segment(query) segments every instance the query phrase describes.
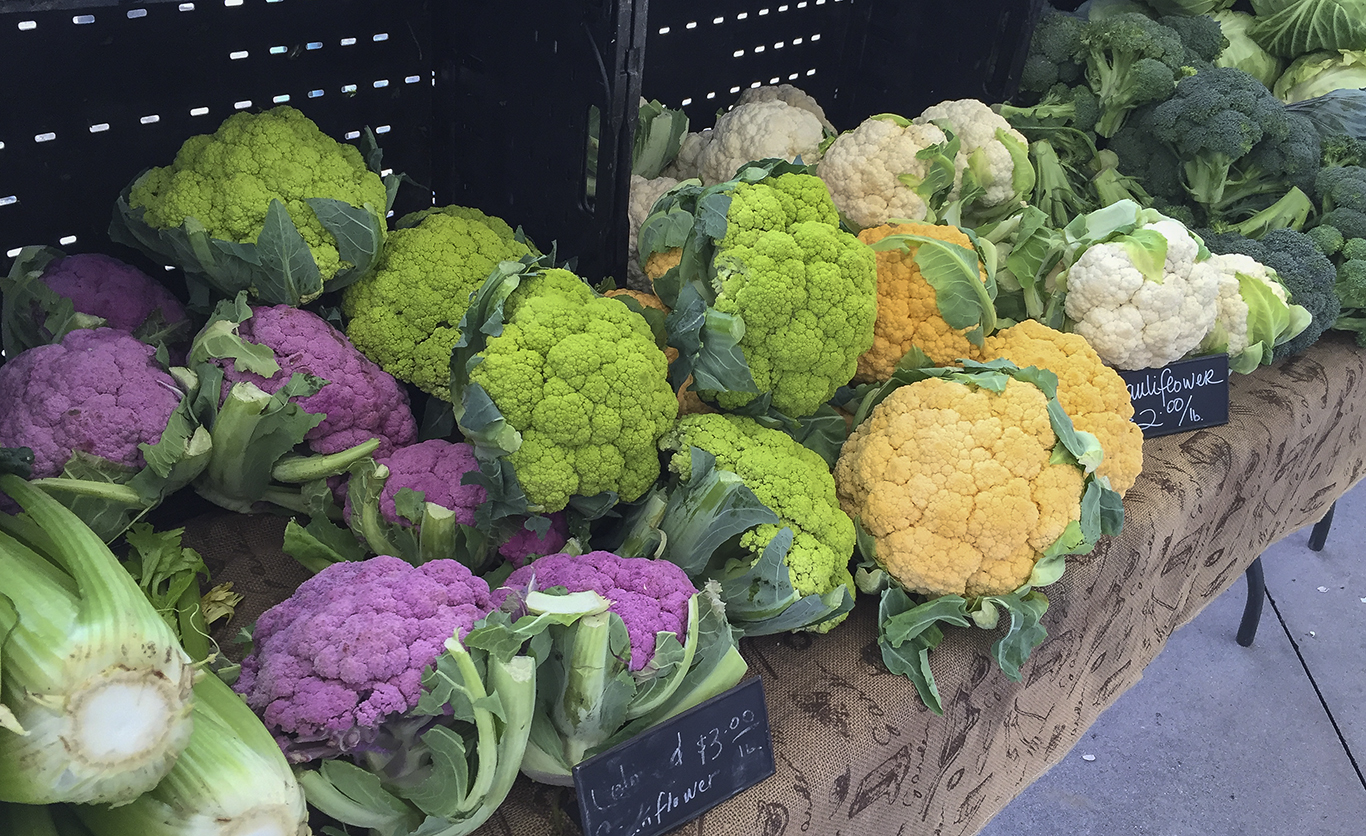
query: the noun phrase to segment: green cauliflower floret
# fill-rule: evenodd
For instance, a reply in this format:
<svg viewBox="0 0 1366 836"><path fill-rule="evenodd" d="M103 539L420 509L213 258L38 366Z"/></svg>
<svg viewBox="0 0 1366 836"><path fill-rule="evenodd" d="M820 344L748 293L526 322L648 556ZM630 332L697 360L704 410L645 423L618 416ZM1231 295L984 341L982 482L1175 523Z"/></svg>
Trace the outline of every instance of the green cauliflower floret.
<svg viewBox="0 0 1366 836"><path fill-rule="evenodd" d="M311 251L324 282L349 265L340 259L335 238L323 228L306 198L332 198L358 207L371 207L382 227L387 200L386 188L379 175L369 170L358 149L328 137L306 116L292 107L280 106L261 113L238 112L223 122L214 134L190 137L181 147L172 165L149 170L131 189L130 206L145 209L144 222L156 229L178 228L192 217L214 238L237 243L256 243L272 199L280 199Z"/></svg>
<svg viewBox="0 0 1366 836"><path fill-rule="evenodd" d="M772 406L782 413L796 417L810 415L853 377L858 357L871 347L876 309L876 261L872 250L838 227L838 213L823 181L812 175L786 173L759 183L739 183L734 189L725 233L716 250L715 309L742 317L746 330L739 343L759 392L772 392ZM752 393L714 392L715 402L728 409L740 408L757 397Z"/></svg>
<svg viewBox="0 0 1366 836"><path fill-rule="evenodd" d="M660 444L662 449L673 451L668 468L687 480L691 469L690 447L696 447L716 457L716 467L736 473L755 496L781 519L778 525L761 525L741 536L740 546L757 557L784 526L793 531L794 539L785 559L792 584L800 596L823 595L843 585L855 593L849 562L854 550L855 533L852 521L840 508L831 471L822 458L781 431L766 428L749 418L735 415L699 414L684 417ZM843 615L820 624L815 630L825 632L845 619Z"/></svg>
<svg viewBox="0 0 1366 836"><path fill-rule="evenodd" d="M472 208L449 206L416 213L401 220L399 229L390 234L379 267L373 275L346 288L342 302L343 313L350 319L347 332L353 344L390 374L444 400L450 400L450 360L452 350L460 335L459 324L469 305L469 298L501 260L516 260L530 252L527 245L515 239L514 232L504 221Z"/></svg>
<svg viewBox="0 0 1366 836"><path fill-rule="evenodd" d="M644 318L618 300L597 296L582 280L565 269L550 269L523 280L505 304L503 332L488 339L480 361L470 373L471 382L481 385L507 421L521 436L520 446L509 457L529 504L541 512L561 511L573 496L594 496L611 490L626 502L639 498L660 475L655 443L671 427L678 410L676 397L667 380L667 362Z"/></svg>

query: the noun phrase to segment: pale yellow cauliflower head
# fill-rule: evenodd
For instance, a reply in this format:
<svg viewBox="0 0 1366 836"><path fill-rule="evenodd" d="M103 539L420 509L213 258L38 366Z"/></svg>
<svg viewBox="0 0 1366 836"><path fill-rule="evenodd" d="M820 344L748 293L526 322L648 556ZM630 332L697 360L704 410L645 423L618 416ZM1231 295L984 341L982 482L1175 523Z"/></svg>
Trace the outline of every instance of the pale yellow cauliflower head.
<svg viewBox="0 0 1366 836"><path fill-rule="evenodd" d="M920 151L945 143L948 139L940 128L932 124L899 124L896 119L874 116L835 139L826 150L816 173L826 182L835 203L844 217L860 228L878 226L894 219L920 221L929 217L931 208L915 188L902 180L901 175L909 175L912 180L923 179L930 173L931 163L916 156ZM954 161L954 193L958 189L968 159L960 149Z"/></svg>

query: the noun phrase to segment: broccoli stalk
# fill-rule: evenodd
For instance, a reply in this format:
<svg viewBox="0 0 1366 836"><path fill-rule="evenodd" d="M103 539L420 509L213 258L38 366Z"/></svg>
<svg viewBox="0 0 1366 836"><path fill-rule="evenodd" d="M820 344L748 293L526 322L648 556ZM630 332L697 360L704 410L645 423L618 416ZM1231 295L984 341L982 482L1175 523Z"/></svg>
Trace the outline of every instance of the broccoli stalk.
<svg viewBox="0 0 1366 836"><path fill-rule="evenodd" d="M1314 204L1306 194L1297 187L1293 187L1290 191L1269 207L1236 224L1216 223L1211 225L1216 231L1227 232L1234 232L1246 238L1259 239L1271 230L1286 228L1301 231L1315 209Z"/></svg>
<svg viewBox="0 0 1366 836"><path fill-rule="evenodd" d="M1075 183L1085 181L1072 166L1065 164L1051 142L1046 139L1038 139L1030 143L1029 152L1036 171L1036 182L1032 203L1045 212L1053 226L1057 228L1065 227L1073 218L1097 208L1087 198L1077 191Z"/></svg>
<svg viewBox="0 0 1366 836"><path fill-rule="evenodd" d="M1086 79L1099 100L1100 113L1095 132L1104 137L1113 136L1122 126L1131 111L1137 106L1169 97L1181 70L1181 62L1185 48L1174 31L1140 14L1130 13L1086 23L1079 41L1085 52Z"/></svg>

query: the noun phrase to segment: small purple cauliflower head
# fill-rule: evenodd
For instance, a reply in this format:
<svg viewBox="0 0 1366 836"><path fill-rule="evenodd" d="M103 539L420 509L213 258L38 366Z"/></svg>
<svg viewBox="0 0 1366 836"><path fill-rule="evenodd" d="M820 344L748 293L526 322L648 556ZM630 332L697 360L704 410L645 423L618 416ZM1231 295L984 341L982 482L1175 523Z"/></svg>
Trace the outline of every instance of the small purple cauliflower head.
<svg viewBox="0 0 1366 836"><path fill-rule="evenodd" d="M698 592L681 568L667 561L644 558L625 558L603 550L579 555L555 554L537 560L512 572L502 588L494 592L494 600L500 604L514 589L526 589L533 583L537 591L561 585L571 592L595 591L611 602L609 610L619 615L625 624L631 643L630 671L640 670L653 658L657 632L666 631L676 634L681 642L685 641L688 624L689 599Z"/></svg>
<svg viewBox="0 0 1366 836"><path fill-rule="evenodd" d="M543 536L522 526L498 548L499 555L519 569L530 560L543 555L554 554L564 547L568 540L568 520L564 511L549 514L550 526Z"/></svg>
<svg viewBox="0 0 1366 836"><path fill-rule="evenodd" d="M335 563L300 585L292 596L260 616L254 634L254 652L244 660L235 689L266 723L292 761L298 762L358 749L375 738L384 720L415 707L421 696L421 675L444 650L444 642L453 635L462 636L494 607L487 584L455 560L436 560L417 567L390 555L362 561Z"/></svg>
<svg viewBox="0 0 1366 836"><path fill-rule="evenodd" d="M483 486L461 484L465 473L478 471L479 465L472 445L433 439L402 447L376 462L389 468L390 474L380 495L380 513L390 523L409 525L397 513L395 498L399 490L406 488L422 492L425 501L453 510L459 524L474 526L476 510L488 498ZM568 521L563 512L550 515L551 526L543 537L522 527L498 548L499 554L520 568L530 557L556 553L568 540ZM350 497L348 493L343 515L349 522L351 511Z"/></svg>
<svg viewBox="0 0 1366 836"><path fill-rule="evenodd" d="M133 468L141 468L145 463L139 444L157 444L183 394L174 380L155 360L155 350L124 332L108 328L73 330L57 344L33 347L0 367L0 447L31 447L34 452L33 478L57 477L75 451L82 451Z"/></svg>
<svg viewBox="0 0 1366 836"><path fill-rule="evenodd" d="M40 278L54 292L73 301L76 311L103 318L110 328L131 333L144 323L154 311L159 311L167 324L188 323L185 308L165 287L137 268L109 256L98 254L76 254L57 259L48 264Z"/></svg>
<svg viewBox="0 0 1366 836"><path fill-rule="evenodd" d="M343 334L315 313L285 305L270 307L253 307L253 316L239 325L238 334L246 341L271 347L282 370L269 380L251 372L238 372L230 361L220 361L225 373L225 396L229 384L246 380L272 394L286 383L293 373L307 373L329 382L316 394L298 401L305 411L328 416L305 436L312 451L325 454L340 452L375 437L382 442L375 455L382 456L417 439L417 427L406 392L391 375L360 353Z"/></svg>

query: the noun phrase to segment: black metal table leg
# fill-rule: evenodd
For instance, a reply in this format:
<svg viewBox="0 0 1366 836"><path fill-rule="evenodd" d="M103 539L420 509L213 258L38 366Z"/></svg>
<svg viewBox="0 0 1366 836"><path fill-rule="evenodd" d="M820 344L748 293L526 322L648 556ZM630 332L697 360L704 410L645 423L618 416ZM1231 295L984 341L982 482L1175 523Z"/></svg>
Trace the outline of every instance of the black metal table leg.
<svg viewBox="0 0 1366 836"><path fill-rule="evenodd" d="M1236 640L1239 645L1247 647L1253 643L1258 627L1266 594L1263 569L1260 556L1249 567L1246 573L1248 592L1248 596L1243 616L1238 629Z"/></svg>
<svg viewBox="0 0 1366 836"><path fill-rule="evenodd" d="M1309 542L1309 549L1316 551L1321 551L1325 544L1333 519L1336 503L1335 501L1330 507L1324 517L1317 523L1313 526Z"/></svg>

